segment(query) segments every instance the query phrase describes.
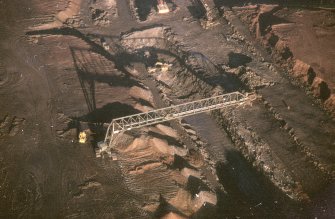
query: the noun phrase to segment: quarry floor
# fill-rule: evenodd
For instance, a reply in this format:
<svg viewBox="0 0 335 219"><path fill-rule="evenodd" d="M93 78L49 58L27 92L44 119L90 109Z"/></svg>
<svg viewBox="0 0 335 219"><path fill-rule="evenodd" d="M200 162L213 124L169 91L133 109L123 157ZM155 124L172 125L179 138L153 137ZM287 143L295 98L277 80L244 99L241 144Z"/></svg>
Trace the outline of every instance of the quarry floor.
<svg viewBox="0 0 335 219"><path fill-rule="evenodd" d="M335 156L335 120L320 106L319 102L293 83L265 50L251 35L247 26L232 12L220 19L218 24L208 29L202 28L189 0L169 1L169 6L174 11L162 15L123 0L87 1L74 0L42 1L36 0L22 1L14 0L0 3L0 218L236 218L286 218L330 217L335 214L334 160ZM256 92L259 98L249 105L211 114L207 113L127 133L118 137L116 145L118 161L95 157L96 142L103 138L106 124L115 118L213 95L216 91L223 92ZM298 58L307 62L314 58L308 50L327 47L324 41L313 44L314 40L302 42L294 38L292 43ZM329 60L329 56L319 55L315 63L310 63L333 85L333 63ZM197 198L202 190L216 195L217 203L197 206ZM153 74L148 70L158 61L173 64L167 75L157 72ZM199 73L183 54L195 58L206 71ZM86 130L90 135L87 144L78 144L78 132ZM136 7L140 7L144 17L137 18ZM103 9L109 13L94 15ZM169 37L173 38L169 47L166 43ZM152 1L144 1L143 5L150 5Z"/></svg>

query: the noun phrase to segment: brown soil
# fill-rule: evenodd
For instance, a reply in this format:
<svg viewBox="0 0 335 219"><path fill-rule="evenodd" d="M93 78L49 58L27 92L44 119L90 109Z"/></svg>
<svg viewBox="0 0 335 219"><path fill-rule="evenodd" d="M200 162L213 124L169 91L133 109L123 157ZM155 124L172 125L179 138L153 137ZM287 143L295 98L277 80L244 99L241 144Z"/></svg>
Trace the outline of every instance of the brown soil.
<svg viewBox="0 0 335 219"><path fill-rule="evenodd" d="M306 218L314 216L328 217L334 213L333 196L335 169L335 121L325 112L320 103L335 114L335 105L332 55L334 46L333 12L328 10L287 9L273 5L266 5L228 8L223 1L200 0L196 1L166 1L171 12L163 15L157 14L155 1L119 0L102 0L88 1L74 0L40 1L36 0L22 1L0 1L0 218L7 218L195 218ZM116 118L232 91L255 92L256 99L240 107L226 109L209 114L200 114L187 118L125 132L116 136L113 146L114 161L104 154L103 158L96 158L94 149L104 137L107 124ZM83 144L78 143L78 135L82 130L88 134L88 142ZM290 77L279 69L288 70ZM230 6L238 6L229 1Z"/></svg>

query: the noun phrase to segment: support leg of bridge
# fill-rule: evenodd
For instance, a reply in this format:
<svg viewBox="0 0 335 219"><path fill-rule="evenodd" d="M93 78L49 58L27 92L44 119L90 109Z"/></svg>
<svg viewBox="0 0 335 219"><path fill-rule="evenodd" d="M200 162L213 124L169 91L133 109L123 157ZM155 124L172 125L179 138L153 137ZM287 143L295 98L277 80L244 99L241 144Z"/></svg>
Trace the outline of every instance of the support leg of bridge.
<svg viewBox="0 0 335 219"><path fill-rule="evenodd" d="M117 160L117 158L115 150L113 150L112 144L113 142L115 133L117 133L115 130L115 125L113 121L112 121L107 130L107 132L104 141L98 142L97 145L96 153L96 157L104 157L104 156L106 153L108 157L114 159L112 160Z"/></svg>
<svg viewBox="0 0 335 219"><path fill-rule="evenodd" d="M97 146L98 146L96 150L96 155L97 159L99 157L104 157L104 155L106 155L110 158L112 158L112 160L117 160L117 153L107 144L103 141L99 142L98 142Z"/></svg>
<svg viewBox="0 0 335 219"><path fill-rule="evenodd" d="M152 125L171 120L180 118L191 115L231 106L235 105L239 105L245 102L248 98L248 97L238 92L233 92L231 93L225 94L190 102L168 107L163 108L143 113L136 114L115 119L114 118L109 125L103 142L99 142L96 153L97 157L100 157L106 154L110 157L113 157L113 141L115 141L115 135L131 129L144 127L145 126Z"/></svg>
<svg viewBox="0 0 335 219"><path fill-rule="evenodd" d="M107 154L109 150L110 152L110 150L107 144L103 141L97 143L97 147L95 153L96 151L96 157L101 157L104 152L107 152Z"/></svg>

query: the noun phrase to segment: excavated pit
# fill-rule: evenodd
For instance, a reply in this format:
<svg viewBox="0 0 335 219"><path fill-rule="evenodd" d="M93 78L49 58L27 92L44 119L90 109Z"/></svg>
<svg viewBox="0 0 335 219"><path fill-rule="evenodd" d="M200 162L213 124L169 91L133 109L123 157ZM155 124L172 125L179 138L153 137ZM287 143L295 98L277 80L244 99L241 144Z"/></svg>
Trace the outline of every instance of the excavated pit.
<svg viewBox="0 0 335 219"><path fill-rule="evenodd" d="M171 102L178 103L207 96L214 92L221 93L238 90L242 87L248 88L250 81L242 82L243 76L247 71L242 69L237 73L223 66L217 66L201 53L183 51L181 47L174 43L170 30L163 27L156 27L127 33L121 37L121 44L125 49L123 56L131 57L129 63L116 63L118 68L127 65L134 66L134 72L139 72L145 77L151 77L155 79L159 89L157 93L162 93L165 104ZM229 142L221 157L215 157L215 153L220 153L220 148L204 149L212 154L208 159L221 184L228 195L219 192L218 215L230 213L238 215L238 211L234 206L244 209L240 215L246 214L259 216L274 215L288 215L284 212L288 209L289 214L295 214L296 203L288 199L286 192L294 199L304 199L305 194L295 184L291 175L287 174L284 167L279 168L282 164L280 160L274 161L265 155L254 157L247 152L251 148L265 143L258 139L246 147L247 151L243 148L244 140L240 143L235 138L247 138L246 134L235 132L239 119L226 120L222 127L229 132L224 138ZM71 49L78 77L81 81L82 90L89 90L86 96L87 106L91 106L92 112L86 115L78 117L79 121L91 123L106 123L117 117L139 112L135 110L136 102L153 106L152 100L146 100L138 91L130 92L135 87L152 91L158 89L149 84L144 85L146 80L139 82L131 76L126 77L112 65L112 71L104 61L99 60L99 66L95 64L94 53L80 49ZM157 215L168 206L161 207L161 203L169 203L178 193L179 186L173 187L168 183L155 188L145 189L146 185L150 185L155 182L142 181L146 178L150 180L150 174L162 174L163 178L176 174L164 165L165 161L161 162L162 157L154 159L154 154L142 151L139 158L136 149L142 146L130 146L136 150L133 154L129 148L125 150L126 154L120 153L120 161L128 187L136 193L146 197L145 208ZM107 83L112 89L115 85L127 87L134 100L127 105L119 102L110 103L97 108L95 104L96 100L90 100L89 92L98 92L100 87L91 83ZM170 153L170 145L178 145L172 137L169 141L169 137L150 131L143 135L152 136L155 150L159 153ZM228 54L230 63L232 59L236 66L232 67L242 66L251 61ZM185 189L195 196L194 188L199 187L199 182L193 180L189 183L184 181ZM164 71L155 65L158 61L172 65L168 71ZM194 210L190 207L185 209L179 209L184 214L189 215ZM273 196L258 196L254 194L263 194L265 190L272 191ZM314 183L322 186L322 176L311 176L319 181ZM164 201L154 198L158 193L162 194L164 190ZM234 114L220 115L217 120L229 118ZM242 153L234 148L234 143L242 146ZM236 169L245 171L236 175L229 169ZM255 137L260 130L255 129L252 138L260 138ZM139 68L135 63L139 61L145 63ZM267 111L263 108L258 109L261 115ZM269 180L269 173L276 176ZM214 129L213 124L205 128ZM271 208L274 212L270 214L267 210ZM143 71L144 66L151 74ZM255 168L251 166L249 162L254 162ZM260 118L254 111L255 119ZM310 186L317 189L312 181ZM96 99L101 99L95 95L90 95ZM299 163L296 172L302 167ZM210 137L204 135L204 141ZM306 178L302 178L299 182L304 182ZM238 130L248 126L242 125ZM178 171L184 172L181 166ZM206 147L215 146L210 143ZM110 70L112 76L107 76ZM310 172L314 167L308 167ZM167 156L164 160L171 160ZM278 181L285 181L279 185ZM306 184L303 189L309 188ZM116 56L113 60L120 59ZM88 89L84 84L88 83ZM261 102L256 104L263 106ZM241 183L245 180L249 183ZM177 181L183 185L179 179ZM265 173L259 173L258 170ZM243 155L247 156L246 160Z"/></svg>
<svg viewBox="0 0 335 219"><path fill-rule="evenodd" d="M329 183L329 175L310 161L303 148L293 140L282 128L286 124L278 123L277 119L262 101L254 101L251 112L248 108L237 110L242 113L237 116L230 109L222 114L216 114L217 121L228 134L230 139L240 150L247 160L231 161L231 163L253 163L253 167L248 167L254 170L245 175L253 176L252 180L258 179L257 184L265 185L259 190L266 188L275 192L273 197L268 197L269 208L278 208L277 204L291 213L298 209L300 201L307 201ZM159 47L152 48L152 42L145 46L137 44L136 40L132 39L132 48L128 43L126 48L130 48L136 53L142 53L146 51L149 55L156 58L159 62L171 65L170 69L164 70L157 66L153 66L147 63L149 71L156 80L161 91L164 95L167 102L179 103L183 101L205 97L213 92L217 93L236 90L240 89L242 84L248 89L268 88L275 85L275 83L255 79L255 75L253 80L247 80L243 77L245 70L240 70L234 75L228 67L213 71L213 66L217 67L201 54L195 54L202 59L194 59L194 52L185 52L171 39L171 33L163 31L164 35L156 38L170 38L165 43L166 47L162 49L162 42L158 42ZM233 56L236 66L231 67L243 66L252 60ZM132 33L136 36L147 33L154 30L145 30ZM123 40L127 42L131 35L126 35ZM247 195L245 191L239 193L235 191L231 193ZM252 123L239 123L245 119ZM279 199L283 203L279 204L274 199ZM269 131L274 133L269 138ZM138 39L141 43L145 37ZM287 166L293 168L289 172ZM249 68L246 72L253 73ZM166 57L169 52L172 57ZM251 118L243 115L253 115ZM288 148L281 147L282 143ZM263 196L257 200L264 200ZM206 75L209 71L213 74ZM238 160L238 155L233 158ZM269 123L269 127L263 125ZM284 142L284 138L289 140ZM271 205L275 202L276 206ZM232 178L236 180L236 176Z"/></svg>
<svg viewBox="0 0 335 219"><path fill-rule="evenodd" d="M147 53L149 59L144 60L149 70L153 75L157 82L166 102L171 102L176 103L187 100L204 97L214 90L218 92L231 91L238 89L242 84L234 74L228 73L216 66L201 54L195 53L188 53L178 49L177 45L167 39L170 34L169 31L161 27L134 32L124 36L122 40L125 46L136 54L140 54ZM222 153L222 145L209 143L208 147L216 147L214 150L206 149L211 155L209 159L213 159L212 164L216 169L218 176L221 176L221 181L222 185L227 185L226 192L228 189L228 196L226 195L222 198L224 205L220 205L220 211L225 212L233 212L237 214L235 207L237 202L240 208L248 209L258 201L263 203L266 208L278 209L278 205L282 209L283 200L288 201L288 198L277 189L272 188L271 184L266 177L262 176L253 169L238 151L237 152L227 134L224 138L230 146L225 146L227 151ZM226 171L224 170L229 163L234 163L232 168L247 170L246 173L236 176ZM156 66L152 66L152 56L158 61L172 65L168 71L164 71ZM255 196L256 193L261 193L265 187L270 191L277 190L276 195L268 197ZM209 125L199 122L204 129L214 130L215 134L220 136L217 131L222 132L213 124ZM249 215L267 215L263 208L256 208L249 211ZM151 37L154 32L157 35L144 45L142 41L146 40L146 35ZM246 196L250 198L248 203L242 204L240 200L245 200ZM252 184L264 186L254 188L254 191L250 190ZM282 210L277 210L273 215L278 215L283 214ZM238 156L231 156L229 150L233 150ZM240 183L245 190L232 185ZM243 179L251 184L244 184L237 178ZM210 139L209 135L204 134L204 140ZM277 201L274 207L275 199L281 200L281 203ZM196 91L193 91L195 83L197 86ZM221 153L222 155L218 157L215 153ZM246 165L242 168L235 165ZM223 177L227 175L231 181ZM183 79L187 74L188 80ZM194 121L198 120L195 115ZM212 120L208 115L207 119ZM210 76L205 74L210 72ZM231 160L228 163L227 158ZM242 215L247 213L243 211Z"/></svg>
<svg viewBox="0 0 335 219"><path fill-rule="evenodd" d="M0 195L3 199L0 208L0 217L10 217L171 218L301 218L331 215L333 195L335 125L328 115L281 71L262 47L254 41L249 31L234 13L240 10L252 11L256 8L225 8L223 1L179 1L178 6L172 1L166 1L172 13L160 16L156 11L156 1L129 1L100 0L85 2L80 0L49 2L32 1L16 6L17 1L1 3L0 14L0 38L4 43L0 45L5 53L0 53L0 101L4 103L0 111ZM94 150L97 142L103 140L107 125L115 118L234 91L255 92L256 99L242 106L196 115L183 119L129 131L115 136L113 148L118 160L95 158ZM295 72L300 82L310 84L314 94L331 106L331 94L326 82L317 77L309 65L296 61ZM280 51L279 55L285 60L293 56L275 35L268 41ZM267 18L272 19L274 25L287 21L274 19L271 14L259 16L259 34L267 34ZM78 133L84 130L88 135L87 144L78 144ZM21 23L13 24L13 19L22 19ZM238 6L233 1L230 6Z"/></svg>

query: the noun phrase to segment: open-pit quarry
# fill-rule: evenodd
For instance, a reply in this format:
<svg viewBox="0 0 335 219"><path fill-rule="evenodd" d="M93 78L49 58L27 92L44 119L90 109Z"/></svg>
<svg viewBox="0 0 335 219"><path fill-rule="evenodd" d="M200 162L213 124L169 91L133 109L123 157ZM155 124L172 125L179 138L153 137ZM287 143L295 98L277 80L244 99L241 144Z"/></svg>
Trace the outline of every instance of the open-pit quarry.
<svg viewBox="0 0 335 219"><path fill-rule="evenodd" d="M335 14L334 1L286 1L164 0L169 12L160 13L157 0L0 0L0 218L249 218L332 218L335 214ZM229 93L238 92L249 97L243 104L233 105L208 112L120 132L113 136L111 147L112 157L105 153L97 155L98 143L104 140L108 126L114 119ZM87 136L83 144L79 140L81 132Z"/></svg>

